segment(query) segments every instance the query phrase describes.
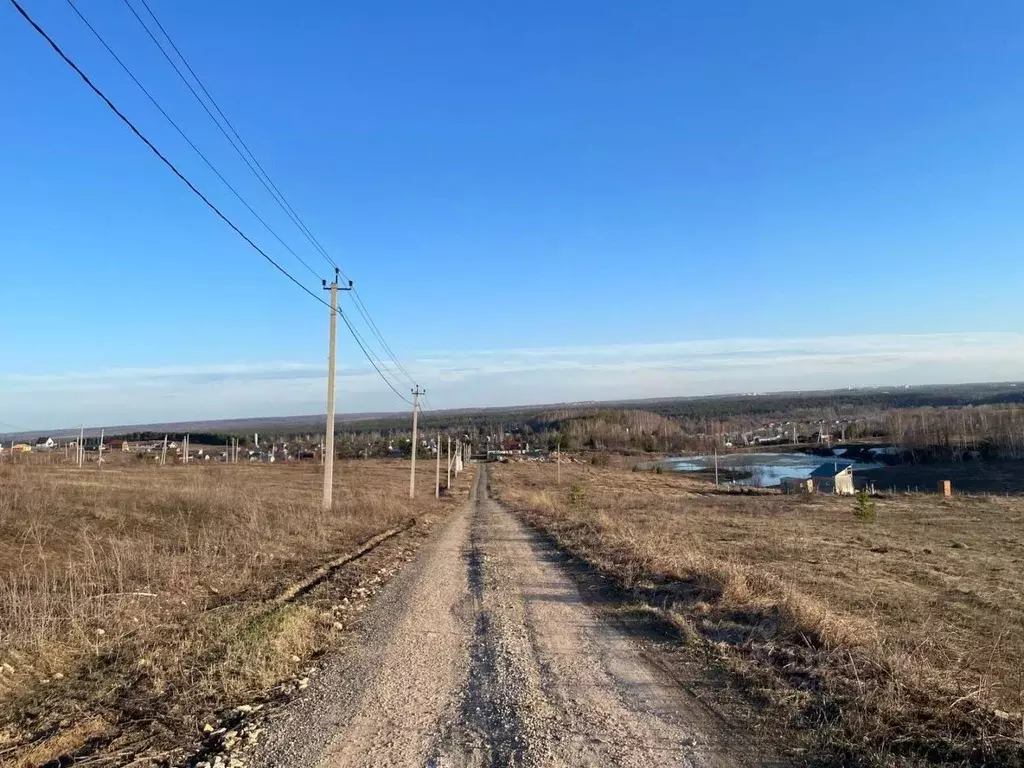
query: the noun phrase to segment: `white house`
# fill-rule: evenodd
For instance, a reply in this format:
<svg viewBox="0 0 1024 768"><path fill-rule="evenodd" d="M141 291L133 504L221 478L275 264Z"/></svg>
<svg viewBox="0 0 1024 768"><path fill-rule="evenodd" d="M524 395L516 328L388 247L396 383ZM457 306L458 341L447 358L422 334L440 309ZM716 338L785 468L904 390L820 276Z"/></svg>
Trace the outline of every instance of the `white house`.
<svg viewBox="0 0 1024 768"><path fill-rule="evenodd" d="M837 462L831 462L821 466L812 472L810 477L813 481L815 490L821 492L848 495L855 493L853 474L853 464L841 464Z"/></svg>
<svg viewBox="0 0 1024 768"><path fill-rule="evenodd" d="M39 437L34 446L34 450L52 450L56 445L52 437Z"/></svg>

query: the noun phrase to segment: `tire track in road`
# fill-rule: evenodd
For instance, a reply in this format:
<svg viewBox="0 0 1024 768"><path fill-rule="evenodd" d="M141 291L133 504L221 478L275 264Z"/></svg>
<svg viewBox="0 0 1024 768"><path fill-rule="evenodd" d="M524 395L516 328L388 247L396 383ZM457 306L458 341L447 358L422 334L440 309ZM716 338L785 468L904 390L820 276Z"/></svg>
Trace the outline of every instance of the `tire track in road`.
<svg viewBox="0 0 1024 768"><path fill-rule="evenodd" d="M757 751L740 727L711 716L706 708L649 660L623 628L591 609L559 561L558 553L487 495L486 467L480 465L470 502L425 547L417 561L389 585L368 613L355 650L338 659L313 684L288 721L276 724L255 765L282 766L484 768L511 766L565 768L606 766L716 768L777 765L777 761Z"/></svg>
<svg viewBox="0 0 1024 768"><path fill-rule="evenodd" d="M479 471L471 497L473 508L465 557L472 623L472 632L468 648L469 669L457 720L449 725L439 737L437 752L430 766L523 766L525 741L520 716L520 693L522 686L513 678L506 662L509 656L501 646L502 635L494 623L486 584L489 571L488 557L478 524L477 510L480 498L485 494L486 475Z"/></svg>

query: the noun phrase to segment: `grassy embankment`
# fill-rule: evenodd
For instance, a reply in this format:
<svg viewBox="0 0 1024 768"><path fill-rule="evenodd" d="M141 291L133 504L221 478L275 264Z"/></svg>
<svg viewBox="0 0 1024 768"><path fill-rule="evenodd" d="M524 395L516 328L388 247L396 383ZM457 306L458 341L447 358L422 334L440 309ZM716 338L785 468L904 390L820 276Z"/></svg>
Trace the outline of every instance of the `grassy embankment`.
<svg viewBox="0 0 1024 768"><path fill-rule="evenodd" d="M121 765L140 754L193 738L217 710L257 699L302 669L300 661L329 646L348 616L329 613L336 595L312 593L297 600L276 602L274 598L326 562L380 532L420 517L421 525L444 514L469 487L464 480L451 499L433 499L433 467L424 467L415 504L408 499L408 462L339 462L333 512L320 511L320 467L266 466L127 467L81 471L54 466L0 466L0 765L38 766L67 754L91 754L90 764Z"/></svg>
<svg viewBox="0 0 1024 768"><path fill-rule="evenodd" d="M500 499L555 538L560 546L599 568L643 603L652 604L679 629L682 637L734 669L771 711L797 725L807 763L826 765L1024 765L1024 539L1024 499L1013 497L957 497L945 500L935 495L902 495L877 500L875 521L857 518L852 498L720 492L705 482L674 476L576 464L562 467L562 487L555 486L555 467L543 464L510 464L493 468L492 485Z"/></svg>

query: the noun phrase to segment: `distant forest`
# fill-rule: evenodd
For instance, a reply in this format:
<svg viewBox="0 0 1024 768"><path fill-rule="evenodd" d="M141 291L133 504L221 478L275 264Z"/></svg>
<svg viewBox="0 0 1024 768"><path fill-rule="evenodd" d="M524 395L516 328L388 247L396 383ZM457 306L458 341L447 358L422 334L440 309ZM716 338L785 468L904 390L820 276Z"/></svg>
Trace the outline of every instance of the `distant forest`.
<svg viewBox="0 0 1024 768"><path fill-rule="evenodd" d="M421 437L428 440L436 436L469 439L476 448L524 449L603 450L654 452L704 451L775 423L798 425L802 437L823 428L832 438L869 439L892 442L918 454L937 451L956 457L970 452L1024 457L1024 384L1004 383L739 395L491 409L424 411L420 417ZM412 418L398 414L340 420L336 430L340 456L408 455ZM261 442L319 443L324 424L288 418L276 423L266 418L251 423L233 421L228 429L189 433L191 445L223 445L236 436L242 446L252 447L253 433L258 430ZM118 436L132 440L162 442L164 431L138 431ZM181 441L184 431L169 434L169 440Z"/></svg>

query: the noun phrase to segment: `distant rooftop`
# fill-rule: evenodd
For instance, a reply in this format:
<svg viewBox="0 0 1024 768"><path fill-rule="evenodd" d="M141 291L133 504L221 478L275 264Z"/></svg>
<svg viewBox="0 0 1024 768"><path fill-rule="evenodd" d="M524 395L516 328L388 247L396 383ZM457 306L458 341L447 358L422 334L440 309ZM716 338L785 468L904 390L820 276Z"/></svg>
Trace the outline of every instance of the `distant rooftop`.
<svg viewBox="0 0 1024 768"><path fill-rule="evenodd" d="M823 464L812 472L810 475L811 478L831 478L848 468L853 466L853 462L845 461L830 461Z"/></svg>

